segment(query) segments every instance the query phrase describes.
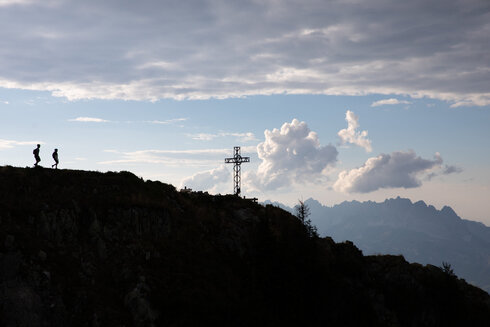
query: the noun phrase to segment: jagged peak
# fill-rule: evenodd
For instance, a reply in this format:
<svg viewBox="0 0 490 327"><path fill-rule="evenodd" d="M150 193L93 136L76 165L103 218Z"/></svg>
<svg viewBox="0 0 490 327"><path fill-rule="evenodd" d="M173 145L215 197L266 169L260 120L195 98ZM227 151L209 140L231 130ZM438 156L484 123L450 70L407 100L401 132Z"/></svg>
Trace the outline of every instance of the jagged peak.
<svg viewBox="0 0 490 327"><path fill-rule="evenodd" d="M414 203L413 202L414 206L418 207L427 208L427 204L424 201L420 200L418 201Z"/></svg>
<svg viewBox="0 0 490 327"><path fill-rule="evenodd" d="M459 218L455 211L449 206L445 206L439 211L446 216L454 216Z"/></svg>

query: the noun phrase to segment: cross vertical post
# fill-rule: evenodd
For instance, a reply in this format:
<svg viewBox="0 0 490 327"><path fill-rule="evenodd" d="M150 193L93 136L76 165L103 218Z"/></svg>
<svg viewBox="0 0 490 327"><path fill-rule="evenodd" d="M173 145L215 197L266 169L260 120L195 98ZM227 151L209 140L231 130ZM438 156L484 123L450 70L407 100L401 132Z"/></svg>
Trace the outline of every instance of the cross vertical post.
<svg viewBox="0 0 490 327"><path fill-rule="evenodd" d="M241 150L239 146L235 146L234 149L234 157L230 158L225 158L225 163L233 163L234 165L234 194L238 196L240 195L241 191L241 163L248 162L250 162L250 157L242 157L240 151L241 153Z"/></svg>

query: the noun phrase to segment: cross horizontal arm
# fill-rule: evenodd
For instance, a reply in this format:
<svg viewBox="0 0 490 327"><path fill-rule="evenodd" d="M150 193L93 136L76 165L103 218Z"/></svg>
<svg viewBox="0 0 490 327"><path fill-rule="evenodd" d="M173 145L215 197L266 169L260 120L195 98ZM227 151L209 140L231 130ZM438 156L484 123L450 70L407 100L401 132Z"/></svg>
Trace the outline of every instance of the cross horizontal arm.
<svg viewBox="0 0 490 327"><path fill-rule="evenodd" d="M250 157L242 157L238 158L225 158L225 163L237 163L250 162Z"/></svg>

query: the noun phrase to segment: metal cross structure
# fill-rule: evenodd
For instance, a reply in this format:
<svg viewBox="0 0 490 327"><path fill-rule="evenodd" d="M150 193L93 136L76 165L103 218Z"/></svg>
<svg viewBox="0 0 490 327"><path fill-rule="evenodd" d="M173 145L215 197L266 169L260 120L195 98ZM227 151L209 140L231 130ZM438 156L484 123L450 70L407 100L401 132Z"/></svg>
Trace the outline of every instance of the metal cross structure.
<svg viewBox="0 0 490 327"><path fill-rule="evenodd" d="M233 163L234 165L234 194L238 196L240 195L241 191L241 163L248 162L250 162L250 157L242 157L240 153L241 151L239 146L235 146L234 149L234 157L232 158L225 158L225 163Z"/></svg>

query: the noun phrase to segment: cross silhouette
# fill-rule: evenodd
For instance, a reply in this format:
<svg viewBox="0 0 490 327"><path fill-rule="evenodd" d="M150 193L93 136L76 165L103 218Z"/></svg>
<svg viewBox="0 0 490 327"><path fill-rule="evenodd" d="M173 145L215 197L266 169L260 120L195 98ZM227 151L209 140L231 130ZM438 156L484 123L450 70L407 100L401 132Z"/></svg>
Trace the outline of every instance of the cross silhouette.
<svg viewBox="0 0 490 327"><path fill-rule="evenodd" d="M241 151L239 146L235 146L234 149L234 157L230 158L225 158L225 163L233 163L234 165L234 194L238 196L240 195L241 191L241 163L248 162L250 162L250 157L242 157L240 153Z"/></svg>

